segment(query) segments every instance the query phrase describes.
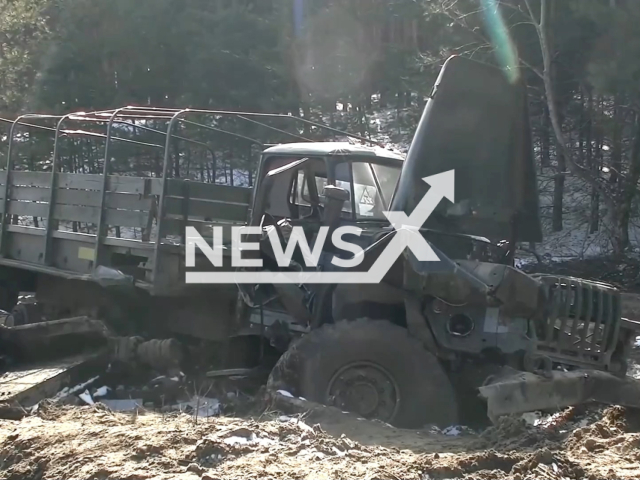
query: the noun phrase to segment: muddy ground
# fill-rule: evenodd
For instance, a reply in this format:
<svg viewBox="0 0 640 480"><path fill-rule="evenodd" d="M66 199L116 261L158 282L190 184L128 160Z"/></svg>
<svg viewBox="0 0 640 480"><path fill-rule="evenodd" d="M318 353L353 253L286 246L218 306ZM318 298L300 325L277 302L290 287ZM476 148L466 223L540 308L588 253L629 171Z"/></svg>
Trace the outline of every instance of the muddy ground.
<svg viewBox="0 0 640 480"><path fill-rule="evenodd" d="M528 424L521 418L504 419L499 425L478 433L463 431L456 436L431 430L403 431L380 423L361 420L333 409L310 404L307 412L300 415L287 415L268 409L260 415L242 418L221 416L204 419L185 414L162 414L140 411L133 413L116 413L99 404L91 406L48 406L44 403L35 414L18 421L0 420L0 479L19 479L266 479L501 479L635 479L640 478L640 436L637 417L618 407L580 411L568 409L536 426Z"/></svg>
<svg viewBox="0 0 640 480"><path fill-rule="evenodd" d="M176 412L158 413L143 408L127 413L114 412L102 404L74 406L42 402L37 410L20 420L0 420L0 479L72 479L76 480L139 479L386 479L390 480L409 479L636 479L640 478L640 413L613 407L592 405L568 409L552 414L534 414L502 419L499 424L478 432L461 427L446 429L400 430L378 422L367 421L334 409L278 395L265 395L263 391L242 405L221 411L219 415L203 418L193 413ZM636 287L640 268L630 267L595 268L600 273L609 271Z"/></svg>

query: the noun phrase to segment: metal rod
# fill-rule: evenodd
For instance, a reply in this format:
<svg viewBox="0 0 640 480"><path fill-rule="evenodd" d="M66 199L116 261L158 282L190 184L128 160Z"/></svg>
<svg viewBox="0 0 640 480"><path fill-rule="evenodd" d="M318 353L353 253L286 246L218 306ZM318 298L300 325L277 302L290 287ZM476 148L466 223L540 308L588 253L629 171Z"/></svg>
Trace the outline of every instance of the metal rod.
<svg viewBox="0 0 640 480"><path fill-rule="evenodd" d="M45 116L37 114L25 114L19 116L13 121L10 129L8 150L7 155L6 174L5 183L3 187L3 197L2 222L0 226L0 257L4 257L4 240L6 233L6 224L9 217L8 211L10 190L9 188L11 181L11 174L13 166L13 157L14 135L16 126L19 124L21 119L26 118L60 118L57 116Z"/></svg>
<svg viewBox="0 0 640 480"><path fill-rule="evenodd" d="M93 271L95 271L99 264L101 245L101 239L104 232L105 214L105 201L106 203L109 175L110 155L110 142L113 124L115 119L119 112L117 109L110 117L107 127L106 141L104 153L103 168L103 176L101 186L101 196L99 214L96 232L96 237L94 251Z"/></svg>
<svg viewBox="0 0 640 480"><path fill-rule="evenodd" d="M213 149L206 143L190 139L186 137L178 136L174 136L174 138L193 144L201 146L207 150L211 155L212 161L215 161L215 153ZM114 123L129 125L135 128L139 128L150 132L159 134L165 136L167 133L150 127L132 124L128 122L116 120ZM161 145L160 148L164 148L164 145Z"/></svg>
<svg viewBox="0 0 640 480"><path fill-rule="evenodd" d="M96 132L92 132L80 130L61 130L60 133L67 135L87 136L101 138L105 138L107 136ZM157 148L164 148L164 145L153 144L117 137L113 137L114 140L145 146ZM19 122L18 125L25 126L32 128L55 132L56 128L42 126L23 122ZM103 120L95 119L82 119L85 121L104 122ZM14 123L11 121L0 117L0 121L10 123ZM117 122L130 125L128 122ZM160 133L164 135L164 132L158 132ZM184 139L188 141L190 139Z"/></svg>
<svg viewBox="0 0 640 480"><path fill-rule="evenodd" d="M54 148L51 166L51 174L49 198L48 212L44 240L43 263L45 265L49 265L51 253L51 239L54 222L54 211L56 195L56 173L58 158L60 130L64 121L68 118L69 114L62 117L58 122L56 128L56 134L54 142Z"/></svg>
<svg viewBox="0 0 640 480"><path fill-rule="evenodd" d="M294 134L281 129L276 128L258 121L251 119L238 115L238 118L264 127L271 130L288 135L294 138L308 142L312 142L313 140L307 138L300 135Z"/></svg>
<svg viewBox="0 0 640 480"><path fill-rule="evenodd" d="M102 138L107 138L106 136L95 132L76 131L62 130L62 136L73 136L75 135ZM163 145L154 144L143 142L117 137L112 137L111 139L116 141L133 144L141 146L157 148L164 148Z"/></svg>
<svg viewBox="0 0 640 480"><path fill-rule="evenodd" d="M269 118L280 118L317 127L318 128L362 141L382 147L385 146L381 143L362 136L353 134L316 122L292 115L267 113L250 112L215 110L191 109L187 109L190 113L226 116L248 117ZM176 109L160 109L151 107L152 111L156 111L166 113L180 111ZM128 110L136 111L137 107L124 107Z"/></svg>
<svg viewBox="0 0 640 480"><path fill-rule="evenodd" d="M222 133L236 137L247 141L262 147L265 145L263 143L255 139L239 134L214 127L184 119L182 121L183 123L201 127L210 130ZM182 138L177 136L174 138Z"/></svg>
<svg viewBox="0 0 640 480"><path fill-rule="evenodd" d="M162 186L158 205L157 228L157 235L154 249L153 278L153 284L156 285L159 254L161 243L165 201L167 186L167 177L169 166L171 140L174 126L178 121L180 116L190 111L186 109L175 113L173 117L170 121L167 129L165 149L162 177Z"/></svg>

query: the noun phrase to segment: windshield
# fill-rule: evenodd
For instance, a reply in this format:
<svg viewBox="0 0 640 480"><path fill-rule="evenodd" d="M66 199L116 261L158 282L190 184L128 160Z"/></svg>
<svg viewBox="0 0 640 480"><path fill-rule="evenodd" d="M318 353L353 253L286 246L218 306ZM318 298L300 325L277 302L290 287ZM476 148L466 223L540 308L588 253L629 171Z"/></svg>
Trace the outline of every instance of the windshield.
<svg viewBox="0 0 640 480"><path fill-rule="evenodd" d="M388 210L401 171L400 166L396 167L361 161L346 161L337 164L335 169L336 181L336 186L343 188L349 192L349 200L345 202L342 210L344 218L354 218L358 220L387 220L382 212ZM320 202L325 204L324 190L327 183L326 173L315 171L310 179L304 170L300 170L292 192L292 203L304 206L310 205L309 181L314 181Z"/></svg>
<svg viewBox="0 0 640 480"><path fill-rule="evenodd" d="M336 170L336 184L348 191L352 200L349 204L345 203L345 211L352 211L355 207L355 215L357 219L386 219L382 212L387 211L400 173L400 169L381 165L363 162L350 162L337 165Z"/></svg>

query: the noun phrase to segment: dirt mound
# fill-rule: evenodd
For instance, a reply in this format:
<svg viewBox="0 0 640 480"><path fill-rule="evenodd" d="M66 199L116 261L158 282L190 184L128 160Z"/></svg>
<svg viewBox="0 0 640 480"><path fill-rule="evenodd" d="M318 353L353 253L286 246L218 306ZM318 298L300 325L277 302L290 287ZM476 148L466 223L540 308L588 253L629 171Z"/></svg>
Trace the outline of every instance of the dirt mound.
<svg viewBox="0 0 640 480"><path fill-rule="evenodd" d="M126 414L112 412L98 405L85 407L51 407L18 422L0 421L0 479L47 479L70 478L78 479L215 478L364 478L420 478L428 466L425 456L409 450L392 447L368 446L352 440L345 435L333 436L325 432L321 425L310 425L296 418L280 415L251 419L216 417L197 421L191 416L183 414L162 415L154 413ZM439 441L437 437L424 438L425 446L437 451ZM372 430L386 431L385 427L373 424Z"/></svg>
<svg viewBox="0 0 640 480"><path fill-rule="evenodd" d="M173 479L208 480L230 478L265 479L327 479L331 478L412 479L466 479L501 480L609 478L628 479L640 477L640 437L635 420L623 409L614 407L596 413L561 412L544 418L535 426L520 419L506 419L482 434L446 435L427 430L409 431L343 414L335 409L311 406L305 413L284 415L270 410L252 418L213 417L204 419L181 413L159 414L142 410L132 414L116 413L99 404L84 407L43 405L36 413L18 421L0 421L0 479L10 480L27 479Z"/></svg>

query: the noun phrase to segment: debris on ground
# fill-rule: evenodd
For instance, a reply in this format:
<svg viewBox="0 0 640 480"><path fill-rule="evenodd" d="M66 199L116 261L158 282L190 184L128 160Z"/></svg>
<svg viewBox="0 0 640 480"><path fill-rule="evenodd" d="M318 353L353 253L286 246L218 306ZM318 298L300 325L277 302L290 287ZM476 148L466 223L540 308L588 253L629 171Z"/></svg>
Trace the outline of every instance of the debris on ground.
<svg viewBox="0 0 640 480"><path fill-rule="evenodd" d="M162 376L149 372L133 376L139 383L108 376L108 371L64 390L27 411L0 408L0 455L0 478L16 480L30 478L119 479L123 478L194 479L246 478L301 479L331 478L420 479L465 479L498 480L640 478L640 417L621 408L589 405L570 407L554 412L535 412L500 418L496 424L479 432L460 424L441 429L434 426L408 431L377 421L367 420L333 407L313 403L283 390L269 394L262 386L249 391L227 376L198 382L184 375Z"/></svg>
<svg viewBox="0 0 640 480"><path fill-rule="evenodd" d="M415 479L589 479L606 478L631 479L640 477L640 436L637 419L621 408L609 407L596 417L589 410L566 419L564 434L557 427L541 428L518 418L521 429L494 427L493 434L466 433L454 436L425 430L415 431L397 429L380 423L363 420L337 422L329 408L326 421L318 412L312 420L302 414L287 414L268 410L246 418L215 416L196 420L193 415L180 412L158 413L143 409L130 413L115 412L101 403L79 407L43 402L37 412L19 421L0 420L0 478L13 480L30 478L119 479L217 479L221 478L320 479L338 478ZM511 436L512 443L505 443L496 430ZM590 422L585 426L573 428L584 419Z"/></svg>
<svg viewBox="0 0 640 480"><path fill-rule="evenodd" d="M226 478L267 479L340 479L423 480L466 479L495 480L640 479L640 413L614 406L588 405L502 417L493 426L477 431L460 424L441 429L434 426L417 430L404 430L297 397L287 391L266 392L263 386L253 384L252 370L240 369L209 372L199 381L180 372L162 375L151 371L120 377L110 368L27 409L0 404L0 480L73 478L78 479L161 479L210 480ZM636 269L630 267L622 270L625 283L636 281ZM640 358L640 346L631 357ZM631 364L630 373L640 368Z"/></svg>

